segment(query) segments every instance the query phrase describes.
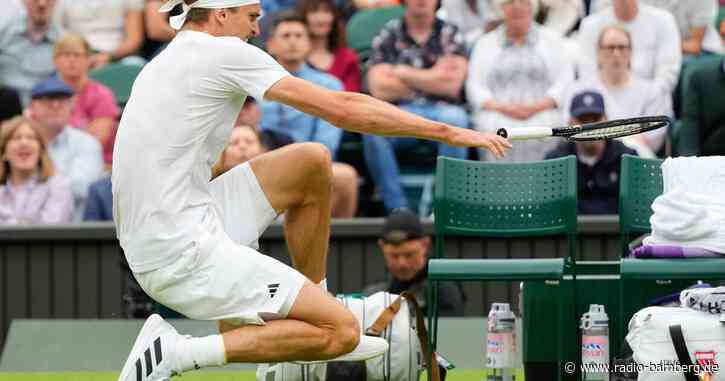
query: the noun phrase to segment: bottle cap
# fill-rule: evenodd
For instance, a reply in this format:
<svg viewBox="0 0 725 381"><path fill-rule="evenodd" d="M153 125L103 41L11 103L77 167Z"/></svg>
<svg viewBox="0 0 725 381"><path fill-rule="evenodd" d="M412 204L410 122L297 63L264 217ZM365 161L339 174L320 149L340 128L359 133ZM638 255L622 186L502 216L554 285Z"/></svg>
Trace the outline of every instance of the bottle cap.
<svg viewBox="0 0 725 381"><path fill-rule="evenodd" d="M591 304L588 312L582 315L580 328L584 329L597 328L608 327L608 322L609 320L607 314L606 314L604 305Z"/></svg>

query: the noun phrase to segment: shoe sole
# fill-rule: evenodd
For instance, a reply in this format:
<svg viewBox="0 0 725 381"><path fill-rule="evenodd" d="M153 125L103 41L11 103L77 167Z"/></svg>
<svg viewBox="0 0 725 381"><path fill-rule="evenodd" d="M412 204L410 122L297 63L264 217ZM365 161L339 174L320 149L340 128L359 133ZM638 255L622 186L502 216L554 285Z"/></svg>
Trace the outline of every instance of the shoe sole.
<svg viewBox="0 0 725 381"><path fill-rule="evenodd" d="M146 345L140 345L143 338L147 336L152 329L164 322L162 318L156 314L152 314L146 321L142 327L136 339L129 355L123 367L120 375L118 381L122 381L127 380L130 372L135 372L136 370L134 363L137 358L141 356L141 351L145 349Z"/></svg>
<svg viewBox="0 0 725 381"><path fill-rule="evenodd" d="M389 347L386 347L386 349L382 351L378 351L366 353L357 353L354 358L346 358L347 355L340 356L340 357L328 360L321 360L299 361L292 361L292 363L302 365L317 364L333 362L341 362L364 361L368 360L384 355L387 351Z"/></svg>

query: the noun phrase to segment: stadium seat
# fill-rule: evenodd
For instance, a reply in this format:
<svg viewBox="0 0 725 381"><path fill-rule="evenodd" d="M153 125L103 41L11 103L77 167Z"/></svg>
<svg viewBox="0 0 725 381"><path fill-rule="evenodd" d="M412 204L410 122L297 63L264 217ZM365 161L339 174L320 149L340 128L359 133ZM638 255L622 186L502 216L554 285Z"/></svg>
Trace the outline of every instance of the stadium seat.
<svg viewBox="0 0 725 381"><path fill-rule="evenodd" d="M677 293L699 281L718 281L725 278L725 258L651 259L628 258L630 250L629 243L635 236L651 232L650 218L653 212L651 206L656 197L663 193L663 183L661 165L663 161L659 159L645 159L626 154L622 157L619 201L622 254L620 270L620 310L618 340L624 340L627 324L635 312L649 305L652 300L660 297Z"/></svg>
<svg viewBox="0 0 725 381"><path fill-rule="evenodd" d="M372 41L386 23L392 19L402 17L404 13L404 7L386 7L367 10L357 11L349 21L346 28L347 38L347 46L356 51L360 62L363 63L367 60L371 53Z"/></svg>
<svg viewBox="0 0 725 381"><path fill-rule="evenodd" d="M435 217L435 256L429 261L428 276L430 293L428 307L431 347L435 350L437 345L438 295L438 281L514 281L529 280L554 281L561 285L565 273L575 275L575 262L577 219L577 190L576 157L569 157L530 163L495 163L463 160L439 157L437 163L434 203ZM457 259L445 258L446 236L505 237L519 237L564 236L567 240L568 254L566 258L526 259ZM524 352L527 345L537 345L552 353L551 347L530 341L531 325L536 321L538 331L547 331L542 325L542 316L555 316L559 335L555 337L557 358L560 370L564 360L578 362L575 349L573 357L569 356L576 344L574 318L575 293L573 289L559 287L558 300L538 300L524 308L527 316L535 318L524 319ZM564 377L559 371L559 379ZM558 305L558 314L554 305Z"/></svg>
<svg viewBox="0 0 725 381"><path fill-rule="evenodd" d="M123 108L129 99L133 83L143 67L142 63L137 63L122 61L109 64L99 69L94 70L90 72L90 77L110 88L113 92L116 98L119 107Z"/></svg>

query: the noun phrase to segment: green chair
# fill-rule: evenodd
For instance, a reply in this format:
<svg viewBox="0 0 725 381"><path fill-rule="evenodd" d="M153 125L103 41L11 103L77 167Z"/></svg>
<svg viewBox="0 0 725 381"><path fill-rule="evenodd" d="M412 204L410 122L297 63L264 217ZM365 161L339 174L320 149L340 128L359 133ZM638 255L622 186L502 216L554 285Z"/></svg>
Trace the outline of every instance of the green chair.
<svg viewBox="0 0 725 381"><path fill-rule="evenodd" d="M128 101L130 96L133 83L144 66L139 63L131 63L122 61L109 64L99 69L91 71L89 74L91 78L103 84L111 89L115 96L119 107L123 108Z"/></svg>
<svg viewBox="0 0 725 381"><path fill-rule="evenodd" d="M428 278L430 283L429 308L430 345L434 350L437 346L438 296L438 282L446 280L453 281L510 281L533 280L562 282L565 273L575 274L575 261L577 218L577 189L576 160L573 155L564 158L528 163L495 163L463 160L439 157L437 163L434 203L435 219L435 257L429 261ZM522 259L445 259L446 241L447 236L507 237L566 236L568 244L568 258ZM572 331L573 305L574 293L566 294L561 287L559 294L558 330L563 333L568 328ZM565 345L562 334L557 342L557 358L560 370L564 360ZM551 314L551 305L538 307L549 309L540 312ZM524 328L524 347L528 335ZM537 314L532 309L524 314Z"/></svg>
<svg viewBox="0 0 725 381"><path fill-rule="evenodd" d="M346 28L347 38L347 46L357 52L360 63L366 62L371 53L373 40L385 24L392 19L403 17L404 11L404 7L386 7L367 10L357 11L349 21Z"/></svg>
<svg viewBox="0 0 725 381"><path fill-rule="evenodd" d="M662 172L660 168L663 161L658 159L645 159L630 155L623 155L621 163L620 193L619 197L620 225L622 248L622 256L620 268L620 296L619 329L617 340L622 341L626 335L626 327L633 314L640 309L645 307L655 298L676 293L690 286L699 280L708 281L717 281L725 278L725 259L717 258L661 259L646 259L628 258L629 251L629 243L634 236L651 232L651 226L649 220L653 212L651 206L656 197L663 193Z"/></svg>

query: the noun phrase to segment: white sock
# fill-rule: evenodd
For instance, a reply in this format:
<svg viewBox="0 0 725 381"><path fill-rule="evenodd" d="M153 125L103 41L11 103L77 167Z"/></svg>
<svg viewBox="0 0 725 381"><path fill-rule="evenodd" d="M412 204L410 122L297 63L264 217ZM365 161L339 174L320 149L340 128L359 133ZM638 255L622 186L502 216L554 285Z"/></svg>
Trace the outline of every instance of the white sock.
<svg viewBox="0 0 725 381"><path fill-rule="evenodd" d="M176 347L177 369L183 372L184 371L213 366L221 366L226 364L226 359L224 343L220 334L197 338L189 338L181 337L177 343Z"/></svg>
<svg viewBox="0 0 725 381"><path fill-rule="evenodd" d="M320 288L326 292L328 291L327 288L327 280L325 277L318 285Z"/></svg>

